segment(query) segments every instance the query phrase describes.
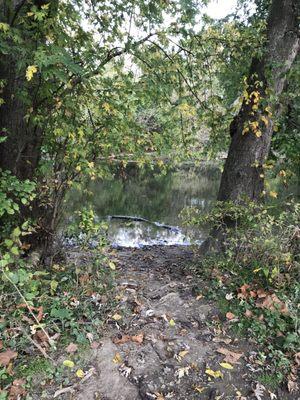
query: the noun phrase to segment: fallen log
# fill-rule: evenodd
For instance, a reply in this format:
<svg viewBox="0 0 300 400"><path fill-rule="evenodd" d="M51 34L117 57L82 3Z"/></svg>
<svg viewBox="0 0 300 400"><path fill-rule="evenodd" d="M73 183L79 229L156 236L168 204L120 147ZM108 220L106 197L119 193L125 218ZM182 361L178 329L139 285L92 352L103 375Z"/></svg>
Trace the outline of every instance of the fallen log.
<svg viewBox="0 0 300 400"><path fill-rule="evenodd" d="M172 226L164 224L162 224L158 222L151 221L145 218L136 216L115 215L114 215L112 215L107 218L112 219L118 219L132 221L143 222L154 225L155 226L173 231L179 232L179 228L177 227Z"/></svg>

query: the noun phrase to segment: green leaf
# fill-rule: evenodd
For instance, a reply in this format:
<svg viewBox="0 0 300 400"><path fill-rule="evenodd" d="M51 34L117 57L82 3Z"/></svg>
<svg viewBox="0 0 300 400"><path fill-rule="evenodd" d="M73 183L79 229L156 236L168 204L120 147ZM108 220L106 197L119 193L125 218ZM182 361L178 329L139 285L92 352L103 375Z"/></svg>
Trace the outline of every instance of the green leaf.
<svg viewBox="0 0 300 400"><path fill-rule="evenodd" d="M8 248L12 247L14 243L13 240L9 239L5 239L4 244L5 242L5 244Z"/></svg>
<svg viewBox="0 0 300 400"><path fill-rule="evenodd" d="M19 250L17 246L13 246L10 250L12 254L17 256L18 254L19 256Z"/></svg>
<svg viewBox="0 0 300 400"><path fill-rule="evenodd" d="M54 293L56 290L58 286L58 282L55 280L51 280L50 285L52 293Z"/></svg>
<svg viewBox="0 0 300 400"><path fill-rule="evenodd" d="M21 231L19 227L17 227L13 230L12 235L12 237L17 238L21 235Z"/></svg>

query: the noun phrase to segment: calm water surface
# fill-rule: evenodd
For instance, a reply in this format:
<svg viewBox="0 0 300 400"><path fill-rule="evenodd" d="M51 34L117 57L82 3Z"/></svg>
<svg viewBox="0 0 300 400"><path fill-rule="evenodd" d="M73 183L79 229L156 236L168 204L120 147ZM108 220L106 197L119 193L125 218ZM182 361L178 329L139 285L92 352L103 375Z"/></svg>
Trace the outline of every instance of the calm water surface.
<svg viewBox="0 0 300 400"><path fill-rule="evenodd" d="M220 176L220 170L215 166L206 164L199 167L180 168L169 171L165 175L157 174L150 170L146 171L140 171L132 169L116 173L112 179L97 181L90 183L85 192L73 192L68 202L68 213L72 214L73 210L79 210L82 206L92 205L99 220L108 220L108 238L112 245L128 247L141 247L147 245L188 245L194 242L200 243L204 237L205 233L192 231L183 227L179 215L183 208L189 206L195 206L204 211L209 209L216 199ZM123 216L140 217L150 221L137 221L115 218L113 216ZM169 225L166 227L160 225Z"/></svg>

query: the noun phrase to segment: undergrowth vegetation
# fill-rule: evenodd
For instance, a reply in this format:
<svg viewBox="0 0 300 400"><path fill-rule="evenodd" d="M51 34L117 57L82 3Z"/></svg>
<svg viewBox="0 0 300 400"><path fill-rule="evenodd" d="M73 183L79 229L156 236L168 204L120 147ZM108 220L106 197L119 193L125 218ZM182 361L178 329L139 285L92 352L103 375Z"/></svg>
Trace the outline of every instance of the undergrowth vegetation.
<svg viewBox="0 0 300 400"><path fill-rule="evenodd" d="M207 290L207 297L218 301L225 318L230 321L234 330L242 335L246 335L254 342L258 344L257 365L261 381L274 387L285 381L291 391L296 382L296 368L299 362L297 353L300 344L299 305L300 285L299 281L300 251L299 244L300 232L299 227L300 207L298 203L290 202L285 205L284 209L278 210L278 207L248 203L243 206L230 203L218 203L210 213L203 216L197 209L186 209L184 215L186 223L194 225L212 224L217 229L225 229L223 223L229 218L237 222L235 226L226 229L225 251L212 253L201 259L200 264L193 266L194 272L210 280L210 286Z"/></svg>
<svg viewBox="0 0 300 400"><path fill-rule="evenodd" d="M37 387L37 374L44 383L54 382L58 385L67 384L72 380L84 377L84 361L80 359L76 349L86 350L97 347L103 324L113 305L114 301L110 295L114 285L115 266L106 253L105 240L99 242L98 246L88 249L88 240L96 234L98 238L102 235L101 224L96 223L92 210L83 209L68 230L74 234L82 233L83 239L78 247L73 247L70 255L66 246L66 257L59 256L48 268L38 265L33 252L28 258L19 238L22 233L17 227L11 236L12 243L5 240L3 246L7 247L7 263L2 262L0 288L1 292L0 301L0 357L1 363L0 376L2 389L0 399L8 399L26 395L28 387ZM19 256L17 264L13 259L15 252Z"/></svg>

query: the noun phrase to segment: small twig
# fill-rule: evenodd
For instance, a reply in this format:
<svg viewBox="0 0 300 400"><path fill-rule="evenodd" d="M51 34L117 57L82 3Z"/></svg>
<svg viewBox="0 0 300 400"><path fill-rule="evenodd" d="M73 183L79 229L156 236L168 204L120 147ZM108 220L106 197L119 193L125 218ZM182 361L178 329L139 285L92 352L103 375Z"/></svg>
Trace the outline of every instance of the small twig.
<svg viewBox="0 0 300 400"><path fill-rule="evenodd" d="M63 394L68 393L74 393L80 386L82 384L90 378L95 374L95 368L92 367L86 374L85 376L80 382L75 384L71 386L60 389L55 392L53 398L55 398Z"/></svg>

